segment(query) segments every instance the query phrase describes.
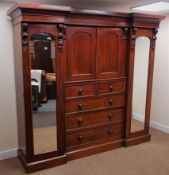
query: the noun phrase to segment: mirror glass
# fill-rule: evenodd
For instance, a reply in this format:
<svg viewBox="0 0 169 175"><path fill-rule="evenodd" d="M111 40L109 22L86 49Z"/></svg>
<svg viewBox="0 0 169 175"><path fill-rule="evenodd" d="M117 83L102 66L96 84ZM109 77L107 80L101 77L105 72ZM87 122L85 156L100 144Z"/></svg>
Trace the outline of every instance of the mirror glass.
<svg viewBox="0 0 169 175"><path fill-rule="evenodd" d="M147 90L148 72L149 58L150 42L149 38L144 36L141 36L136 39L135 48L134 66L133 79L133 86L132 103L132 107L131 126L131 132L141 131L144 130L145 119L146 101Z"/></svg>
<svg viewBox="0 0 169 175"><path fill-rule="evenodd" d="M37 34L33 34L30 38L29 51L31 63L31 68L30 73L31 77L32 99L32 106L33 128L33 136L34 150L34 154L38 154L50 151L53 151L57 149L56 116L57 112L56 111L56 69L55 63L56 63L55 43L55 39L53 35L48 34L44 33L39 33Z"/></svg>

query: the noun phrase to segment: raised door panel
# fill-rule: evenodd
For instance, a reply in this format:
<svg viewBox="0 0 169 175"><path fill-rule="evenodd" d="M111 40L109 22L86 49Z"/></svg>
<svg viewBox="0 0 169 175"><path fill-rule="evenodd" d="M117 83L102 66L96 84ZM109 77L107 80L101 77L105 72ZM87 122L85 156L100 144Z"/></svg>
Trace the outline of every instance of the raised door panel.
<svg viewBox="0 0 169 175"><path fill-rule="evenodd" d="M67 32L67 46L68 51L67 55L68 71L68 80L80 80L91 79L95 78L95 57L96 37L96 29L91 27L68 27Z"/></svg>
<svg viewBox="0 0 169 175"><path fill-rule="evenodd" d="M125 76L125 70L126 46L125 41L123 38L123 30L118 28L98 28L97 33L97 54L96 58L97 66L97 78L116 78Z"/></svg>

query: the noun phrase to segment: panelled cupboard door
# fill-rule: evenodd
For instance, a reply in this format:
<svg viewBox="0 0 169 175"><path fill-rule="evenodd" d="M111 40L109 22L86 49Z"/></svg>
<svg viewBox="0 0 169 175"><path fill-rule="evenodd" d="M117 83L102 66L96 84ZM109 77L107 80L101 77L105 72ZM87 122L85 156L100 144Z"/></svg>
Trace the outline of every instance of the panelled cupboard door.
<svg viewBox="0 0 169 175"><path fill-rule="evenodd" d="M123 38L123 30L119 28L98 28L97 31L97 44L96 59L97 69L96 67L97 74L97 78L105 79L108 78L116 78L125 76L126 52L126 43L124 39Z"/></svg>
<svg viewBox="0 0 169 175"><path fill-rule="evenodd" d="M95 63L96 54L95 56L96 38L96 28L88 27L73 27L71 26L67 28L67 67L68 73L67 71L68 80L79 80L94 79L95 77L95 66L96 68Z"/></svg>

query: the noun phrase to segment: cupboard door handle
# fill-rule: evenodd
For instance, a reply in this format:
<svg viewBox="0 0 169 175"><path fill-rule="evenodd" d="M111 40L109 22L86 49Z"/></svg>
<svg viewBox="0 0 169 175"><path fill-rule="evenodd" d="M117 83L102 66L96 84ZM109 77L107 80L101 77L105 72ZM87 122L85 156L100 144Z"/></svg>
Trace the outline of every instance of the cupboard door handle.
<svg viewBox="0 0 169 175"><path fill-rule="evenodd" d="M78 136L78 140L80 143L83 139L83 136Z"/></svg>
<svg viewBox="0 0 169 175"><path fill-rule="evenodd" d="M83 122L83 120L81 119L78 120L78 125L81 126Z"/></svg>
<svg viewBox="0 0 169 175"><path fill-rule="evenodd" d="M80 97L81 96L83 95L83 89L79 89L78 93Z"/></svg>
<svg viewBox="0 0 169 175"><path fill-rule="evenodd" d="M113 99L109 100L109 106L112 106L113 104L113 100L111 100Z"/></svg>
<svg viewBox="0 0 169 175"><path fill-rule="evenodd" d="M112 114L110 112L108 115L109 120L110 119L112 119Z"/></svg>
<svg viewBox="0 0 169 175"><path fill-rule="evenodd" d="M111 85L110 87L109 85L109 89L112 93L114 87Z"/></svg>
<svg viewBox="0 0 169 175"><path fill-rule="evenodd" d="M78 109L81 110L82 110L82 106L84 106L82 104L78 104Z"/></svg>
<svg viewBox="0 0 169 175"><path fill-rule="evenodd" d="M112 129L108 129L108 135L111 135L113 133Z"/></svg>

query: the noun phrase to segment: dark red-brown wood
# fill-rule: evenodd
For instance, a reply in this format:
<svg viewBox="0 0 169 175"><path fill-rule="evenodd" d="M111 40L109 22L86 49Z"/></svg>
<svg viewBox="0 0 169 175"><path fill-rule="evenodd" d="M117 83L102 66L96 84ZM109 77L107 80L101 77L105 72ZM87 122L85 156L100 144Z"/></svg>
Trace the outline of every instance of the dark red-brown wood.
<svg viewBox="0 0 169 175"><path fill-rule="evenodd" d="M69 134L66 134L66 147L69 147L80 146L87 143L96 141L109 139L112 138L117 137L117 139L121 138L123 135L123 125L120 123L116 123L116 124L101 126L103 127L96 127L92 129L83 130L78 132L74 132Z"/></svg>
<svg viewBox="0 0 169 175"><path fill-rule="evenodd" d="M67 30L67 54L68 52L67 58L68 80L78 80L95 79L95 57L96 37L96 28L86 27L68 27Z"/></svg>
<svg viewBox="0 0 169 175"><path fill-rule="evenodd" d="M69 160L124 146L129 146L150 140L149 128L152 84L155 44L157 29L163 16L132 13L115 13L87 10L81 10L68 7L60 7L31 3L19 3L11 9L8 13L12 18L14 29L16 82L17 86L18 120L18 125L19 147L18 155L27 172L31 172L65 163ZM32 114L30 73L31 63L29 55L29 48L30 36L35 33L51 33L55 37L56 51L56 87L55 91L57 99L57 136L58 150L35 155L33 148L33 137ZM147 36L151 42L149 61L149 67L147 91L146 116L145 126L144 130L133 133L130 132L133 77L135 45L135 41L137 37L142 35ZM50 70L50 63L46 63Z"/></svg>
<svg viewBox="0 0 169 175"><path fill-rule="evenodd" d="M103 111L92 112L83 114L78 114L74 115L66 116L65 121L65 129L67 130L78 129L85 128L85 127L97 125L105 123L113 122L122 121L124 120L123 109L119 108L115 109L111 109Z"/></svg>
<svg viewBox="0 0 169 175"><path fill-rule="evenodd" d="M66 114L82 112L93 110L108 108L116 107L125 105L124 104L124 96L123 94L119 94L117 95L113 95L102 97L93 98L89 98L81 100L81 99L76 100L66 101L65 106L65 112Z"/></svg>
<svg viewBox="0 0 169 175"><path fill-rule="evenodd" d="M140 29L134 28L136 29L130 30L130 42L129 49L128 76L127 98L127 102L126 121L126 145L131 145L133 142L133 144L136 143L129 140L134 140L135 137L140 137L144 135L148 135L149 133L150 114L151 100L152 86L153 72L154 58L155 42L156 38L155 36L157 32L156 30L148 29ZM144 36L149 38L150 40L150 47L149 60L148 73L147 88L147 92L145 114L144 130L132 133L131 132L131 126L132 106L132 98L133 80L134 64L135 56L134 58L135 50L135 40L140 36ZM127 142L131 142L132 143L127 143Z"/></svg>
<svg viewBox="0 0 169 175"><path fill-rule="evenodd" d="M125 52L126 48L125 41L123 38L123 30L119 28L98 28L97 31L97 48L96 52L97 54L96 58L97 70L97 78L103 79L106 78L115 78L124 77L125 75L126 54Z"/></svg>

